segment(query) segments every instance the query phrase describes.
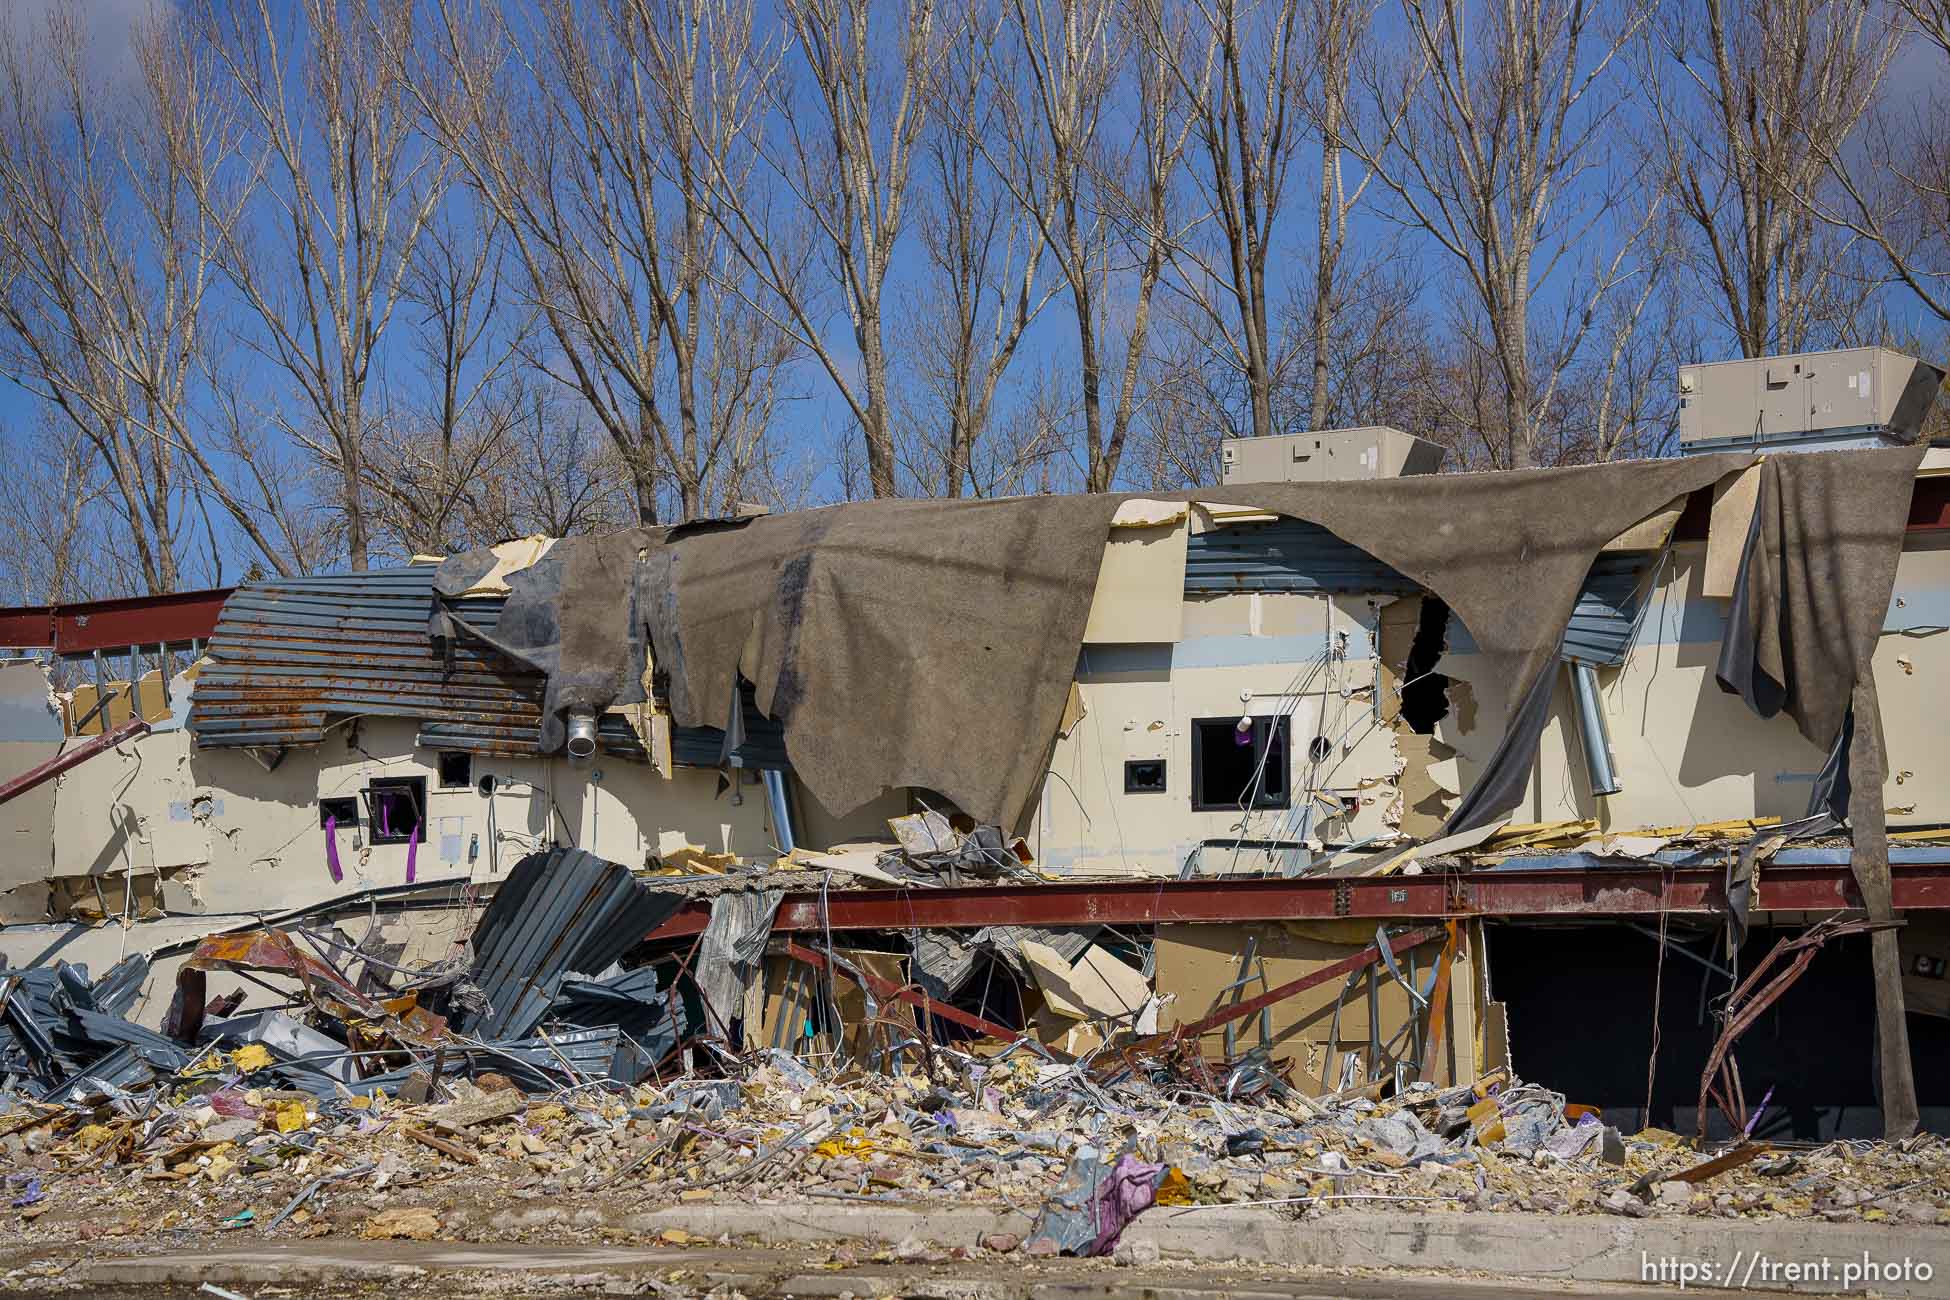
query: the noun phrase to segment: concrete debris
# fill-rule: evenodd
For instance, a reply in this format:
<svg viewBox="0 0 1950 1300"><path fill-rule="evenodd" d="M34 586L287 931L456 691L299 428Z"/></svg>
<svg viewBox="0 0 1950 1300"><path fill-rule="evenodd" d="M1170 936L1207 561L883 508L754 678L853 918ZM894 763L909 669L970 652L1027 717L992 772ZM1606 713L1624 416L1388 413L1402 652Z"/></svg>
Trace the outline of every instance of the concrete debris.
<svg viewBox="0 0 1950 1300"><path fill-rule="evenodd" d="M1425 1212L1530 1212L1927 1223L1950 1211L1950 1143L1926 1137L1899 1144L1841 1143L1754 1159L1706 1179L1681 1180L1696 1159L1676 1135L1651 1129L1620 1139L1621 1163L1607 1163L1595 1123L1567 1124L1562 1101L1533 1086L1501 1079L1446 1089L1415 1083L1390 1100L1365 1089L1311 1099L1270 1086L1256 1099L1224 1101L1156 1063L1109 1072L1051 1062L1022 1046L988 1055L937 1046L924 1070L820 1072L775 1049L717 1057L711 1070L633 1085L595 1077L539 1095L441 1077L451 1101L421 1104L340 1087L327 1097L281 1088L277 1064L243 1072L234 1053L135 1088L92 1086L56 1104L15 1091L0 1096L0 1162L23 1241L84 1231L131 1238L243 1228L264 1236L425 1240L505 1238L510 1223L591 1225L647 1207L830 1200L866 1204L1042 1207L1029 1234L987 1233L979 1244L990 1251L1107 1256L1142 1265L1156 1245L1119 1246L1125 1226L1157 1205L1181 1213L1209 1206L1278 1204L1302 1215L1397 1205ZM1445 1117L1470 1112L1536 1115L1519 1138L1492 1135L1504 1122L1452 1124ZM909 1262L926 1262L937 1248L916 1240Z"/></svg>

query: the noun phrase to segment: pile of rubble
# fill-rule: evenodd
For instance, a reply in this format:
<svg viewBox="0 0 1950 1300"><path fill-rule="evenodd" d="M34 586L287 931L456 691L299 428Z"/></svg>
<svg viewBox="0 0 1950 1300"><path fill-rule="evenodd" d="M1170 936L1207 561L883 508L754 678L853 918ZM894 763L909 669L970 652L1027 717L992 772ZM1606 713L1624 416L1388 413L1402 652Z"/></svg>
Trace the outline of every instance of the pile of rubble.
<svg viewBox="0 0 1950 1300"><path fill-rule="evenodd" d="M739 1036L691 1024L685 993L728 1028L743 999L730 973L763 953L777 894L735 894L716 900L686 985L660 988L656 968L619 963L683 902L613 863L554 849L519 864L451 959L408 971L344 934L294 926L211 935L186 961L161 1031L128 1020L149 960L129 957L95 980L66 962L0 974L0 1160L6 1201L29 1236L218 1232L503 1238L574 1215L594 1226L649 1207L725 1201L971 1205L1018 1210L1034 1226L986 1244L1038 1254L1107 1255L1135 1215L1247 1204L1307 1214L1391 1205L1433 1211L1748 1215L1935 1222L1950 1202L1950 1146L1936 1139L1784 1150L1742 1140L1716 1154L1655 1130L1625 1136L1594 1111L1500 1070L1446 1089L1399 1073L1321 1097L1297 1090L1263 1046L1215 1070L1190 1034L1156 1032L1145 978L1075 935L994 928L953 942L1040 964L1080 1007L1106 1000L1128 1009L1116 1029L1077 1059L991 1024L987 1039L934 1034L910 1016L866 1015L879 1030L818 1064L777 1047L732 1049ZM242 991L207 998L209 973L275 977L293 990L288 1006L238 1014ZM865 981L886 1008L898 990L828 944L800 960ZM915 952L918 975L943 990L959 982L966 952ZM995 851L972 834L956 841L955 855Z"/></svg>
<svg viewBox="0 0 1950 1300"><path fill-rule="evenodd" d="M239 1048L138 1091L92 1082L55 1101L11 1095L0 1101L0 1149L8 1201L27 1238L241 1230L279 1235L508 1239L563 1223L619 1224L637 1210L699 1202L850 1202L1011 1207L1034 1218L1029 1233L983 1244L1035 1254L1107 1255L1131 1217L1225 1205L1280 1205L1298 1214L1392 1205L1439 1211L1721 1215L1935 1222L1950 1204L1950 1146L1934 1138L1777 1152L1749 1143L1711 1161L1664 1132L1624 1136L1546 1090L1504 1078L1447 1090L1419 1083L1391 1100L1363 1093L1309 1099L1262 1076L1251 1100L1194 1092L1143 1063L1115 1074L1049 1061L1025 1043L993 1057L936 1048L925 1072L817 1074L778 1050L719 1060L717 1078L694 1072L660 1085L596 1079L549 1094L529 1094L497 1071L438 1084L446 1099L414 1102L343 1087L328 1097L288 1087L262 1047Z"/></svg>

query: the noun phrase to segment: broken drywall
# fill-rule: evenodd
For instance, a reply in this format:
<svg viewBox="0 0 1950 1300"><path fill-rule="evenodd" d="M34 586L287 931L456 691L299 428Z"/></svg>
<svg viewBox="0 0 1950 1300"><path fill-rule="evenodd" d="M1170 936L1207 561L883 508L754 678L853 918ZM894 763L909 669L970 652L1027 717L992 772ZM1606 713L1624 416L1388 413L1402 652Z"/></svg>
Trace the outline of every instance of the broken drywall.
<svg viewBox="0 0 1950 1300"><path fill-rule="evenodd" d="M1164 925L1157 929L1154 985L1176 995L1161 1012L1160 1029L1192 1024L1231 1001L1243 1001L1345 959L1375 942L1372 923L1348 922ZM1294 1085L1310 1095L1331 1090L1350 1056L1388 1066L1413 1056L1412 1040L1426 1030L1425 1017L1411 1017L1412 1002L1406 989L1377 965L1372 1019L1365 975L1343 996L1348 977L1334 977L1272 1005L1264 1016L1265 1044L1274 1060L1292 1062ZM1453 1020L1443 1039L1471 1044L1478 1040L1474 996L1454 997L1457 986L1476 988L1475 944L1464 934L1451 980ZM1475 1053L1440 1051L1432 1078L1443 1084L1475 1078ZM1432 945L1397 957L1404 976L1426 992L1437 947ZM1262 1016L1254 1015L1233 1023L1235 1050L1241 1053L1262 1046ZM1200 1042L1208 1060L1224 1056L1225 1030L1213 1029ZM1241 961L1250 944L1255 961L1248 967ZM1236 992L1228 989L1243 976L1250 981Z"/></svg>
<svg viewBox="0 0 1950 1300"><path fill-rule="evenodd" d="M1677 825L1759 816L1797 817L1806 811L1814 779L1826 759L1787 718L1762 719L1717 685L1714 674L1727 606L1704 595L1707 541L1677 542L1651 590L1645 619L1623 665L1598 671L1621 792L1600 800L1591 795L1568 680L1559 678L1529 786L1514 819L1544 822L1597 816L1607 828ZM1950 545L1917 537L1900 555L1895 586L1874 661L1889 760L1885 799L1892 826L1950 823L1950 785L1929 778L1939 766L1942 701L1935 686L1950 674ZM1450 715L1437 724L1436 737L1456 752L1461 785L1471 783L1505 726L1504 691L1470 647L1466 631L1452 630L1452 644L1438 668L1450 678Z"/></svg>

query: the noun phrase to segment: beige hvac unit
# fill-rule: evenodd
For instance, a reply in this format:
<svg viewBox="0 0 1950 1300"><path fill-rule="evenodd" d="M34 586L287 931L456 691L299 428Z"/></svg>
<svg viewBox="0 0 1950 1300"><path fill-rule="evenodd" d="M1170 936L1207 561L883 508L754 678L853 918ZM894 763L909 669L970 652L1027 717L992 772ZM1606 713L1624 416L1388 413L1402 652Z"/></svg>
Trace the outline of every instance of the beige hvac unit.
<svg viewBox="0 0 1950 1300"><path fill-rule="evenodd" d="M1820 448L1882 445L1914 441L1945 374L1941 368L1885 348L1858 348L1682 366L1678 372L1681 452L1701 452L1766 444Z"/></svg>
<svg viewBox="0 0 1950 1300"><path fill-rule="evenodd" d="M1364 480L1436 473L1445 454L1442 447L1386 425L1313 432L1258 438L1235 438L1222 441L1222 483Z"/></svg>

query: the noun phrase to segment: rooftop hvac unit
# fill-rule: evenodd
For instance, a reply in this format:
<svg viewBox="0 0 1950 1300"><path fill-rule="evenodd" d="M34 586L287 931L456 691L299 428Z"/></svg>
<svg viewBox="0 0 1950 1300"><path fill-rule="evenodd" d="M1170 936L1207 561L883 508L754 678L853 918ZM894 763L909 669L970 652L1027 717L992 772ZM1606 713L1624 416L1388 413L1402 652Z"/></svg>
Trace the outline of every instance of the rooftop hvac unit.
<svg viewBox="0 0 1950 1300"><path fill-rule="evenodd" d="M1444 448L1389 426L1366 427L1262 437L1233 438L1222 441L1222 484L1379 479L1437 472L1444 454Z"/></svg>
<svg viewBox="0 0 1950 1300"><path fill-rule="evenodd" d="M1678 373L1680 404L1680 449L1682 454L1752 447L1826 449L1914 442L1945 375L1943 369L1885 348L1858 348L1682 366Z"/></svg>

